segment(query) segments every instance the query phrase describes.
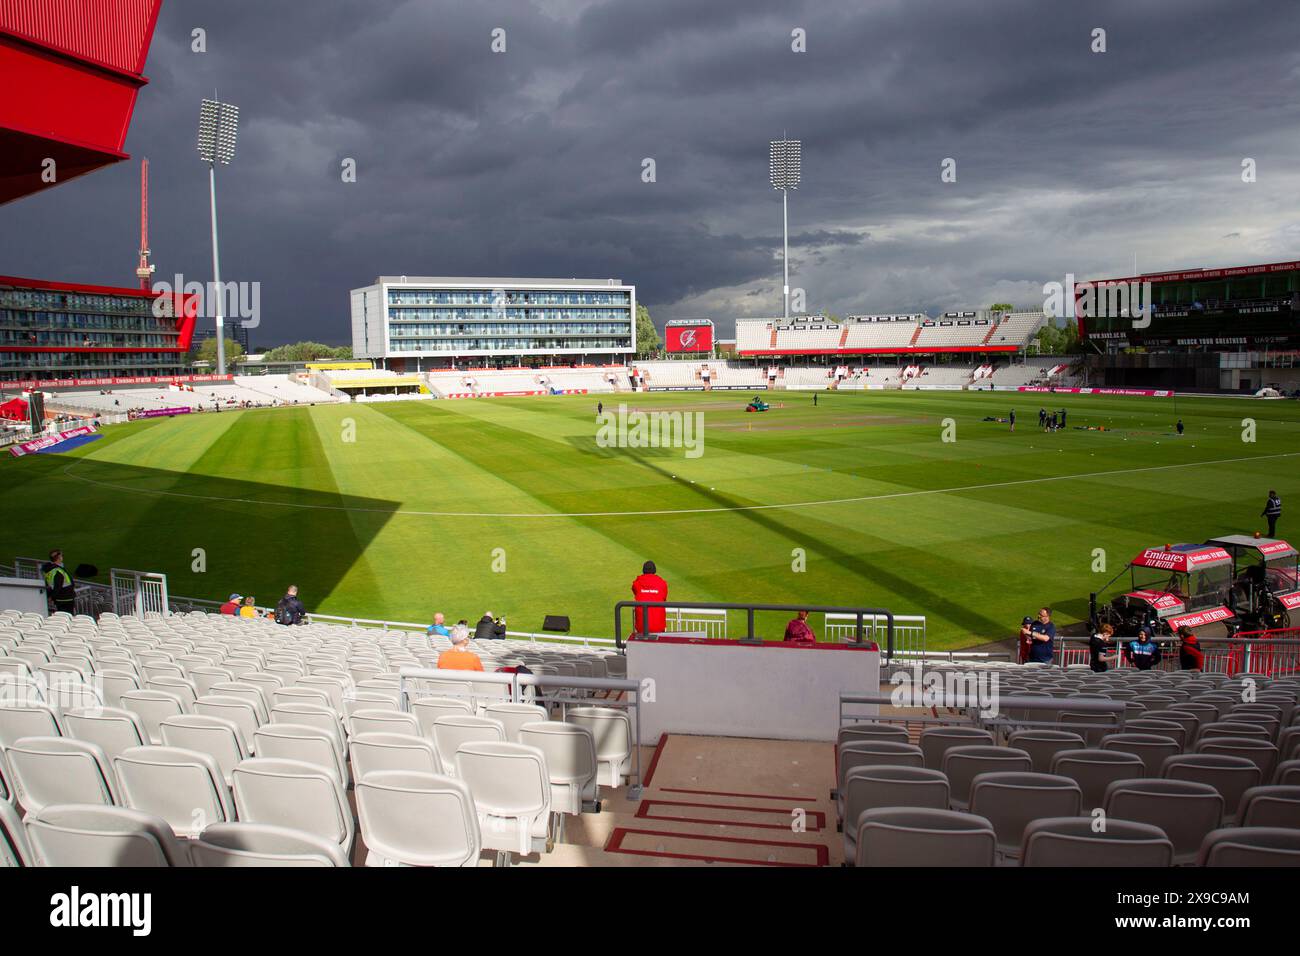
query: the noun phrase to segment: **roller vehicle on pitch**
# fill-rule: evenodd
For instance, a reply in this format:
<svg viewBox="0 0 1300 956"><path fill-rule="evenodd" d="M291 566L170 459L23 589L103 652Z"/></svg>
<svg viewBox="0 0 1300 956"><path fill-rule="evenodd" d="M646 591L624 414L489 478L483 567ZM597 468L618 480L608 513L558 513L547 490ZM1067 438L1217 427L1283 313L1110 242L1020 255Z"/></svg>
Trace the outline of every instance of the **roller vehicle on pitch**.
<svg viewBox="0 0 1300 956"><path fill-rule="evenodd" d="M1173 634L1181 627L1197 628L1222 622L1233 632L1237 626L1236 615L1229 605L1232 586L1233 557L1228 550L1216 544L1176 544L1145 549L1099 592L1090 596L1091 617L1094 628L1109 622L1121 637L1136 635L1145 624L1151 624L1159 636ZM1105 596L1118 583L1124 590L1106 601Z"/></svg>
<svg viewBox="0 0 1300 956"><path fill-rule="evenodd" d="M766 412L770 407L768 403L756 397L746 407L745 412Z"/></svg>
<svg viewBox="0 0 1300 956"><path fill-rule="evenodd" d="M1211 538L1205 545L1224 548L1233 558L1232 586L1229 598L1229 607L1245 624L1262 629L1290 627L1290 613L1300 606L1300 552L1284 540L1238 534Z"/></svg>

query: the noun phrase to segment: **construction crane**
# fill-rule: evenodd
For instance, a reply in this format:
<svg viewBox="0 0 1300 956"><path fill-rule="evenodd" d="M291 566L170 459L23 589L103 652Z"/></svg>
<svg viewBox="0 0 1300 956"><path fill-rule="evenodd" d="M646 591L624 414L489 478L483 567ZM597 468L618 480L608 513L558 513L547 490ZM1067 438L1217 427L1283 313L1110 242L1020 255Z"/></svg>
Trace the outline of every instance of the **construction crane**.
<svg viewBox="0 0 1300 956"><path fill-rule="evenodd" d="M156 267L149 262L150 252L148 236L148 176L149 162L147 158L143 158L141 165L141 231L138 266L136 272L142 291L151 291L152 286L151 277Z"/></svg>

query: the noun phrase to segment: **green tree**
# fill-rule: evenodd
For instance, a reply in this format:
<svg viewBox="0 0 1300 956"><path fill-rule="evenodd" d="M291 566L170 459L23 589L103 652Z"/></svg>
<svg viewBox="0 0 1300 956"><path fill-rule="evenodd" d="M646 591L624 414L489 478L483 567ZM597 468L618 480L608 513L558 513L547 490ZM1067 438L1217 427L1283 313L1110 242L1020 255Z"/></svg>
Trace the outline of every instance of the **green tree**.
<svg viewBox="0 0 1300 956"><path fill-rule="evenodd" d="M649 357L658 353L661 346L661 341L648 310L644 305L638 304L636 316L636 353L638 357Z"/></svg>
<svg viewBox="0 0 1300 956"><path fill-rule="evenodd" d="M1058 326L1053 322L1046 323L1038 333L1034 341L1037 353L1052 355L1060 355L1079 354L1082 350L1076 321L1068 320L1064 326Z"/></svg>
<svg viewBox="0 0 1300 956"><path fill-rule="evenodd" d="M200 344L193 360L207 362L215 367L217 363L217 341L214 336L203 340ZM225 341L225 354L228 367L234 364L244 353L242 345L228 337Z"/></svg>
<svg viewBox="0 0 1300 956"><path fill-rule="evenodd" d="M305 362L323 360L336 361L353 359L351 346L331 346L316 342L306 341L283 345L269 350L264 355L264 360L272 362Z"/></svg>
<svg viewBox="0 0 1300 956"><path fill-rule="evenodd" d="M996 312L1006 312L1013 311L1014 308L1012 304L1008 303L995 303L989 307L989 311Z"/></svg>

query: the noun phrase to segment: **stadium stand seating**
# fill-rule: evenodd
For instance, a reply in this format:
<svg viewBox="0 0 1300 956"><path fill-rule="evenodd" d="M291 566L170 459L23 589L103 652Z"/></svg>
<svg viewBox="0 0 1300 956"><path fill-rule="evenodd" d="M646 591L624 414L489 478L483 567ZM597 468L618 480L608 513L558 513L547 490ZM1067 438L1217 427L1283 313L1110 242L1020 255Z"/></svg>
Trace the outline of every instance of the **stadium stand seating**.
<svg viewBox="0 0 1300 956"><path fill-rule="evenodd" d="M1040 312L985 313L962 313L960 317L946 315L933 319L923 315L849 317L840 323L812 316L793 319L737 319L736 324L736 348L739 355L768 352L787 356L841 352L847 356L893 351L940 352L955 350L977 350L981 345L997 350L1024 349L1047 318Z"/></svg>
<svg viewBox="0 0 1300 956"><path fill-rule="evenodd" d="M340 402L335 395L296 381L285 375L261 376L237 376L229 383L198 383L180 388L165 386L126 386L103 389L62 389L47 391L46 405L50 410L92 415L124 414L131 409L157 410L173 408L188 408L200 410L226 409L246 406L261 407Z"/></svg>
<svg viewBox="0 0 1300 956"><path fill-rule="evenodd" d="M297 628L196 612L138 618L39 617L0 610L0 614L0 860L46 865L128 860L155 865L459 865L541 858L631 773L634 735L629 713L574 687L557 701L509 701L498 684L476 684L457 675L400 678L402 667L433 668L448 640L421 632L312 623ZM1013 706L987 719L956 708L891 708L841 726L830 813L838 819L845 862L861 865L1300 865L1300 678L1256 675L1253 699L1243 698L1241 675L991 664L927 663L925 671L984 675ZM604 648L510 639L473 644L486 669L519 664L556 677L618 673L622 657ZM115 676L112 706L94 707L103 675ZM81 660L73 670L40 671L54 654ZM1116 705L1103 723L1086 707L1089 701ZM1091 831L1096 809L1107 814L1106 834Z"/></svg>
<svg viewBox="0 0 1300 956"><path fill-rule="evenodd" d="M381 631L318 623L287 630L269 621L193 613L137 618L38 617L0 610L0 661L19 666L0 668L0 797L4 804L2 854L7 863L84 864L117 858L149 865L348 865L358 831L365 845L356 852L369 864L474 864L484 849L504 863L510 854L543 853L566 829L561 820L597 808L601 787L621 787L631 770L632 726L625 714L575 688L565 721L542 705L503 699L504 686L453 680L408 681L409 711L403 709L399 667L433 667L449 640L419 632ZM508 639L475 645L487 668L525 663L537 675L605 676L606 649ZM55 649L79 651L86 667L53 684L37 670ZM101 675L111 676L112 707L95 706ZM407 818L405 807L440 807L425 820ZM345 794L356 785L356 816Z"/></svg>
<svg viewBox="0 0 1300 956"><path fill-rule="evenodd" d="M552 390L584 392L591 394L604 394L630 389L627 366L603 366L597 367L486 370L482 369L440 370L427 372L422 376L431 393L439 397L474 395L487 395L504 392L545 394Z"/></svg>
<svg viewBox="0 0 1300 956"><path fill-rule="evenodd" d="M1044 703L1012 707L985 721L956 709L931 711L893 708L842 726L837 744L839 809L847 862L862 865L919 865L901 854L958 865L1091 866L1300 865L1300 788L1282 760L1300 751L1296 706L1300 675L1254 676L1255 695L1243 695L1240 675L1115 669L1097 675L1086 667L1025 666L993 662L973 668L943 663L926 667L933 674L954 671L995 681L1002 700L1019 697ZM1121 703L1124 721L1108 726L1073 702L1088 699ZM898 765L909 740L918 743L924 767ZM1093 811L1106 813L1106 833L1092 832ZM985 846L985 824L992 833L992 849ZM1149 712L1177 719L1144 718Z"/></svg>

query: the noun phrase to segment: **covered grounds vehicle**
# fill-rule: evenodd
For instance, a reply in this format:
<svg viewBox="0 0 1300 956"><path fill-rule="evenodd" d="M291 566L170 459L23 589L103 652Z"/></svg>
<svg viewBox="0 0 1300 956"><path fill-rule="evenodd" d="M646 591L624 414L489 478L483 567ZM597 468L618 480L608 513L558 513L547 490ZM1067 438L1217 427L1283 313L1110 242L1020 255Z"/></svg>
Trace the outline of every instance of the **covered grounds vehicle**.
<svg viewBox="0 0 1300 956"><path fill-rule="evenodd" d="M755 397L746 407L745 412L760 412L767 411L770 406L759 397Z"/></svg>
<svg viewBox="0 0 1300 956"><path fill-rule="evenodd" d="M1229 598L1229 606L1240 619L1263 629L1290 627L1292 610L1300 606L1300 553L1285 540L1238 534L1218 537L1207 541L1205 545L1223 548L1233 559L1232 589Z"/></svg>
<svg viewBox="0 0 1300 956"><path fill-rule="evenodd" d="M1146 549L1130 561L1126 569L1109 582L1102 592L1103 596L1124 577L1130 588L1098 608L1097 595L1092 596L1092 615L1096 626L1109 622L1121 637L1136 635L1144 624L1152 624L1158 634L1171 634L1185 626L1195 629L1210 624L1235 621L1235 615L1228 605L1232 579L1233 558L1223 547L1201 544L1178 544Z"/></svg>

